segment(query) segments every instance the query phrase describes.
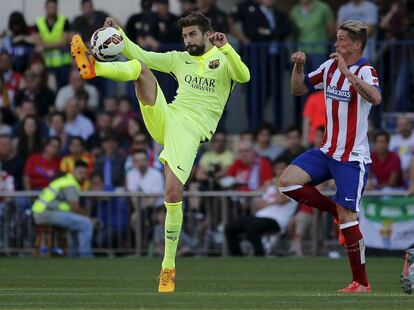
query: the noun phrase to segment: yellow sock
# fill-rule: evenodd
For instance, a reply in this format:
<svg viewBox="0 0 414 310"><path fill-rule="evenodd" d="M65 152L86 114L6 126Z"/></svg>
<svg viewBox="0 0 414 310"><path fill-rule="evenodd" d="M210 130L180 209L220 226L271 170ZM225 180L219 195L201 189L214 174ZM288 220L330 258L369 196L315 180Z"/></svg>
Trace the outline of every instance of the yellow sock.
<svg viewBox="0 0 414 310"><path fill-rule="evenodd" d="M135 59L124 62L101 62L95 61L95 71L97 76L108 78L115 81L121 82L132 81L137 80L141 72L141 64L138 60Z"/></svg>
<svg viewBox="0 0 414 310"><path fill-rule="evenodd" d="M165 202L166 209L167 211L165 221L165 248L164 257L162 263L162 269L175 269L175 260L176 254L183 218L182 206L182 202L170 203Z"/></svg>

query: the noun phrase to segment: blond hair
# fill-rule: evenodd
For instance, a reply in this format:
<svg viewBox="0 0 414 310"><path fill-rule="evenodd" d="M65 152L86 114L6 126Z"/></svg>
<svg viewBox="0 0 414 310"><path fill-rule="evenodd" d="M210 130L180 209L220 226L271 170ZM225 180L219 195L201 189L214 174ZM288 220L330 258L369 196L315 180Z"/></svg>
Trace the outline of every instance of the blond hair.
<svg viewBox="0 0 414 310"><path fill-rule="evenodd" d="M363 51L366 45L367 39L367 34L368 26L363 22L359 20L347 20L339 26L339 29L346 31L347 31L349 37L353 42L357 41L361 41L362 47L361 45L361 50Z"/></svg>

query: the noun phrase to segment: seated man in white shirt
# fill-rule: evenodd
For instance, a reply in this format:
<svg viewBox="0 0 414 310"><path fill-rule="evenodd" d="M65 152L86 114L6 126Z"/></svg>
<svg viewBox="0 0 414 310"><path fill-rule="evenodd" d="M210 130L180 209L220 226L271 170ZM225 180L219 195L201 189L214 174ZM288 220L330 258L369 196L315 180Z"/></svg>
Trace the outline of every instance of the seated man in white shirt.
<svg viewBox="0 0 414 310"><path fill-rule="evenodd" d="M273 163L273 171L275 176L272 183L268 185L261 199L257 204L257 210L254 216L245 216L227 224L225 228L225 234L230 255L237 256L242 255L240 244L240 238L243 234L252 245L255 256L262 256L265 254L262 243L261 236L266 233L284 233L287 229L290 218L294 215L298 203L281 194L277 188L278 180L280 176L289 163L287 159L280 157Z"/></svg>
<svg viewBox="0 0 414 310"><path fill-rule="evenodd" d="M78 71L74 69L71 71L69 79L69 84L61 88L58 92L55 101L55 105L56 109L60 111L64 110L66 102L71 98L76 96L76 94L83 90L87 92L89 96L88 104L86 108L90 110L97 110L99 102L98 100L99 98L97 89L92 85L86 84L86 81L80 77Z"/></svg>
<svg viewBox="0 0 414 310"><path fill-rule="evenodd" d="M65 111L66 121L64 129L66 134L73 136L81 136L85 142L94 132L94 126L92 122L85 116L80 112L80 108L78 99L74 98L70 98L65 105Z"/></svg>
<svg viewBox="0 0 414 310"><path fill-rule="evenodd" d="M158 170L149 166L149 160L146 150L135 151L132 158L132 169L127 172L126 179L126 187L128 191L131 191L147 193L164 193L164 178L162 173ZM163 195L157 198L155 197L136 199L135 197L132 201L134 207L134 211L131 216L130 223L133 229L138 226L139 213L142 209L147 209L150 207L157 207L163 205Z"/></svg>

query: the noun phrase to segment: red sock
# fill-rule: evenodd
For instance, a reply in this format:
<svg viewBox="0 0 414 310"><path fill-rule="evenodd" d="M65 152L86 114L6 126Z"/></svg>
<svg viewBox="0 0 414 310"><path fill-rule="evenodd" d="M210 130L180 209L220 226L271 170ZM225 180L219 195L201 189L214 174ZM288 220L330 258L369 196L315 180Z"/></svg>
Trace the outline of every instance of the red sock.
<svg viewBox="0 0 414 310"><path fill-rule="evenodd" d="M287 187L280 187L279 189L282 193L300 203L302 203L314 208L316 208L329 213L333 215L336 220L338 217L337 210L337 206L335 202L329 198L323 195L313 186L307 184L299 188L291 190Z"/></svg>
<svg viewBox="0 0 414 310"><path fill-rule="evenodd" d="M357 221L349 223L341 224L341 226L349 224L356 223L354 225L344 228L340 228L343 234L345 239L346 248L353 276L353 280L365 286L368 286L368 282L365 269L365 246L362 234L361 233L358 222Z"/></svg>

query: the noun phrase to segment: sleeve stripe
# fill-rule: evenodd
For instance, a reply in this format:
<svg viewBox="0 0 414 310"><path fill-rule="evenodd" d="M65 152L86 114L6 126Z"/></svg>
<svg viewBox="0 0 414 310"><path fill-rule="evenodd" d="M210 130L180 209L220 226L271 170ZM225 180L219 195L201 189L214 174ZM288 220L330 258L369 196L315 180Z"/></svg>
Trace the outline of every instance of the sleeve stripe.
<svg viewBox="0 0 414 310"><path fill-rule="evenodd" d="M311 81L312 85L316 85L322 82L323 80L323 72L324 74L323 69L322 71L310 77L310 83Z"/></svg>

